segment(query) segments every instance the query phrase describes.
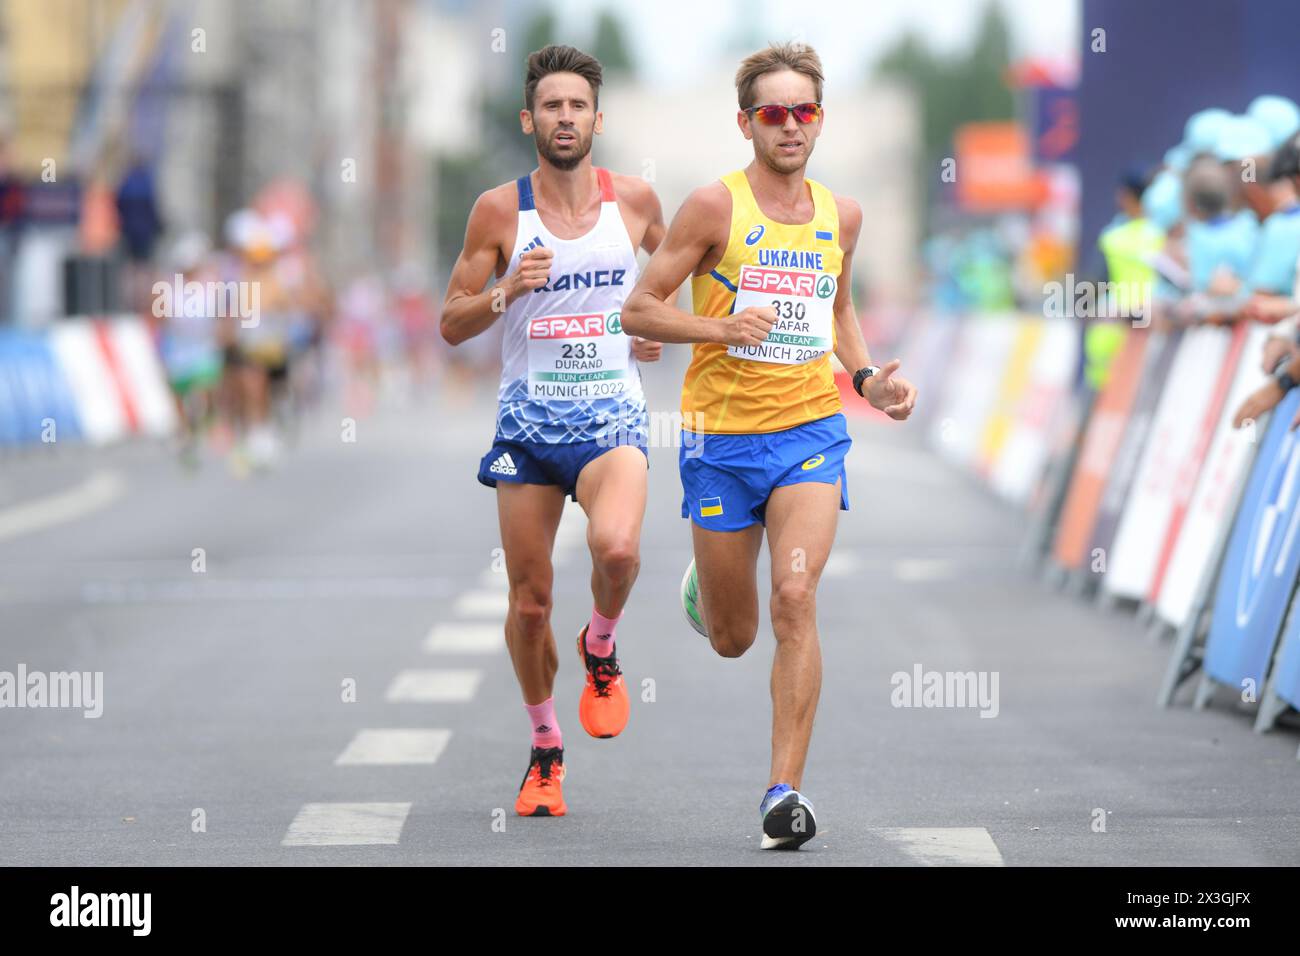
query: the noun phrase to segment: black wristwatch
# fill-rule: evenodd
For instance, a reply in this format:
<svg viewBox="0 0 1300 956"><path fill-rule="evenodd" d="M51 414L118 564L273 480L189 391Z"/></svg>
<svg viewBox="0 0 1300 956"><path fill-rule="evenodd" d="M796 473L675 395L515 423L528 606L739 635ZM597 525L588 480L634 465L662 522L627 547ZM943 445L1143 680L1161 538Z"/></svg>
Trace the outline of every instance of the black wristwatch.
<svg viewBox="0 0 1300 956"><path fill-rule="evenodd" d="M1289 375L1284 365L1282 369L1275 373L1274 378L1276 383L1280 387L1284 394L1296 387L1297 381Z"/></svg>
<svg viewBox="0 0 1300 956"><path fill-rule="evenodd" d="M877 366L869 366L858 370L853 377L853 386L855 390L860 396L866 398L862 390L865 380L877 374L881 369Z"/></svg>

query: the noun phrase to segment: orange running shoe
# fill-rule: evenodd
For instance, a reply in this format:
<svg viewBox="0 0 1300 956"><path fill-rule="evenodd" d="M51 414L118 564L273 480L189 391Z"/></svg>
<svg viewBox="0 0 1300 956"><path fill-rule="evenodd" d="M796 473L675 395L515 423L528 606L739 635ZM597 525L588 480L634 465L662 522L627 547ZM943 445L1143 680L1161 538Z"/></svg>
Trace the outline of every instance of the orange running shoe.
<svg viewBox="0 0 1300 956"><path fill-rule="evenodd" d="M562 782L565 776L562 747L542 748L534 746L531 751L529 767L523 780L515 807L517 814L524 816L546 817L551 816L564 816L567 810L562 793Z"/></svg>
<svg viewBox="0 0 1300 956"><path fill-rule="evenodd" d="M626 726L630 711L630 702L615 652L606 658L591 655L585 649L585 638L589 625L584 625L578 636L578 650L586 672L586 683L579 702L579 716L584 729L593 737L610 738L619 734Z"/></svg>

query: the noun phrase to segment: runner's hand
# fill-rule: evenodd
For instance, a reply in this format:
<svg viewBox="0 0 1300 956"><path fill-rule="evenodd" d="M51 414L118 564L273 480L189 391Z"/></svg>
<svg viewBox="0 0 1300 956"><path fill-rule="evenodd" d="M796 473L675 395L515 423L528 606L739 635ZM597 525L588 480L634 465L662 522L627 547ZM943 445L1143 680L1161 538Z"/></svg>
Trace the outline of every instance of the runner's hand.
<svg viewBox="0 0 1300 956"><path fill-rule="evenodd" d="M662 351L662 343L639 337L632 336L632 353L638 362L654 362L660 359Z"/></svg>
<svg viewBox="0 0 1300 956"><path fill-rule="evenodd" d="M545 247L536 247L521 254L519 268L513 275L512 300L525 292L534 290L546 285L549 279L549 271L554 255L553 250Z"/></svg>
<svg viewBox="0 0 1300 956"><path fill-rule="evenodd" d="M896 420L905 420L911 413L914 406L917 390L913 384L900 377L894 377L893 373L901 366L900 359L894 359L881 368L880 372L867 380L864 390L866 396L871 405Z"/></svg>
<svg viewBox="0 0 1300 956"><path fill-rule="evenodd" d="M726 318L723 323L722 342L730 346L754 346L763 343L776 320L776 311L770 306L755 307L751 306Z"/></svg>

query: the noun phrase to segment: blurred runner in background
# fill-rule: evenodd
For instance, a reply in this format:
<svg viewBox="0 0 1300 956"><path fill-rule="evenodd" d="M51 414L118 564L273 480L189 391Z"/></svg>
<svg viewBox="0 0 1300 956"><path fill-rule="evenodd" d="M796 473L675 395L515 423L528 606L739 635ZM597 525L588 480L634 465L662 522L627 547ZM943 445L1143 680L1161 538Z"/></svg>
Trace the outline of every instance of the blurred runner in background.
<svg viewBox="0 0 1300 956"><path fill-rule="evenodd" d="M221 381L223 358L218 342L216 316L209 310L206 286L215 276L208 261L212 247L203 232L193 231L183 235L172 245L168 261L170 272L162 277L162 282L179 284L183 293L180 301L172 298L171 307L163 318L160 340L160 352L177 405L181 427L181 459L187 466L194 467L199 463L199 443L204 427L210 423L215 409L215 390ZM192 282L198 283L199 295L184 294L185 285Z"/></svg>

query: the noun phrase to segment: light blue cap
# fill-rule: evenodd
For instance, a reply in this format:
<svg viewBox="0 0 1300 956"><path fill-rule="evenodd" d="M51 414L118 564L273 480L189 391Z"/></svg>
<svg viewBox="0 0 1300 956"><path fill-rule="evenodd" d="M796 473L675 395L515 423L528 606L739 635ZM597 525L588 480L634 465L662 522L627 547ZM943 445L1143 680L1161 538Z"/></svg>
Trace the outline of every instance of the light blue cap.
<svg viewBox="0 0 1300 956"><path fill-rule="evenodd" d="M1218 137L1213 149L1215 156L1220 160L1225 162L1270 154L1274 148L1273 138L1268 128L1258 121L1245 115L1231 117L1222 123L1218 130Z"/></svg>
<svg viewBox="0 0 1300 956"><path fill-rule="evenodd" d="M1192 156L1192 152L1186 145L1180 144L1167 150L1163 158L1163 164L1167 167L1180 172L1186 169Z"/></svg>
<svg viewBox="0 0 1300 956"><path fill-rule="evenodd" d="M1144 193L1141 201L1145 215L1160 228L1168 232L1182 216L1182 185L1180 176L1172 170L1164 170L1156 175Z"/></svg>
<svg viewBox="0 0 1300 956"><path fill-rule="evenodd" d="M1247 108L1247 115L1261 124L1269 131L1272 141L1272 145L1275 149L1300 129L1300 107L1290 99L1275 95L1261 95L1253 100Z"/></svg>
<svg viewBox="0 0 1300 956"><path fill-rule="evenodd" d="M1194 114L1186 121L1182 145L1192 154L1213 151L1218 140L1220 127L1233 117L1228 110L1218 108L1208 108Z"/></svg>

